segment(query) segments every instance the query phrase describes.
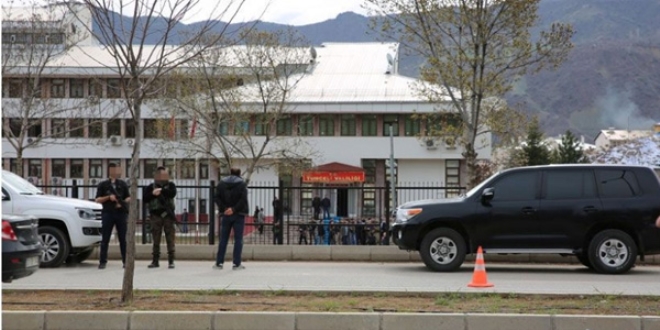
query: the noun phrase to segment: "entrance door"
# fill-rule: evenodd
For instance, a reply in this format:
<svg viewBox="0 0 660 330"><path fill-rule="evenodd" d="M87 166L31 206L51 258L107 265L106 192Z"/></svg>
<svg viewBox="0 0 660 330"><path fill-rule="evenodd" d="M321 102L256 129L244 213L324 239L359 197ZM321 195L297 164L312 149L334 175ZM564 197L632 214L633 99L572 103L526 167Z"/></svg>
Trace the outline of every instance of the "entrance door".
<svg viewBox="0 0 660 330"><path fill-rule="evenodd" d="M348 189L344 188L340 189L337 189L337 216L340 217L348 217Z"/></svg>

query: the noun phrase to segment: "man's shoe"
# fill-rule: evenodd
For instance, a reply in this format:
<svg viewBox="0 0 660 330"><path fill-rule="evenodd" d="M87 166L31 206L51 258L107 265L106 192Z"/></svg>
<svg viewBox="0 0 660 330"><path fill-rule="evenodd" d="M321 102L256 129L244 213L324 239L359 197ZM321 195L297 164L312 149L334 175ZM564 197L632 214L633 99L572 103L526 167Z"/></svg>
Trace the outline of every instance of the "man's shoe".
<svg viewBox="0 0 660 330"><path fill-rule="evenodd" d="M168 266L169 269L174 269L175 267L174 263L169 263Z"/></svg>
<svg viewBox="0 0 660 330"><path fill-rule="evenodd" d="M168 258L168 267L169 269L173 269L175 268L174 261L174 255L169 255Z"/></svg>
<svg viewBox="0 0 660 330"><path fill-rule="evenodd" d="M223 264L216 264L212 267L215 269L222 270L223 268Z"/></svg>
<svg viewBox="0 0 660 330"><path fill-rule="evenodd" d="M124 263L122 268L125 269L126 267L126 265Z"/></svg>
<svg viewBox="0 0 660 330"><path fill-rule="evenodd" d="M106 268L106 264L104 263L100 264L99 263L98 269L104 269Z"/></svg>
<svg viewBox="0 0 660 330"><path fill-rule="evenodd" d="M232 268L232 270L244 270L245 268L245 266L241 265L234 265Z"/></svg>

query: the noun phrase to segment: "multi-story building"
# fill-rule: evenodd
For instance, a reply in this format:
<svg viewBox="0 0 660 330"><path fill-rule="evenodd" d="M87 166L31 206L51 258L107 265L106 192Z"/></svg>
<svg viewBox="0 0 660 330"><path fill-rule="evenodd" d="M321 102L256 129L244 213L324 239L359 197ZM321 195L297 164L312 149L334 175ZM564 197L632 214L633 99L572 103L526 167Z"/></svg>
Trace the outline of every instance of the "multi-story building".
<svg viewBox="0 0 660 330"><path fill-rule="evenodd" d="M397 71L398 43L327 43L316 47L304 61L309 68L289 97L289 114L277 122L277 135L303 140L314 149L313 157L306 160L314 167L302 172L284 174L279 171L276 159L273 164L255 172L251 179L252 185L271 186L283 181L286 186L300 187L287 196L288 208L295 214L307 211L314 195L327 195L332 198L333 213L345 216L371 215L384 207L384 191L375 187L385 187L388 181L390 148L389 130L392 126L396 169L394 177L398 185L461 186L466 183L461 146L446 144L443 139L423 138L427 125L418 115L442 110L445 105L431 104L416 92L417 80L399 75ZM118 77L111 68L112 59L105 49L90 42L75 47L49 65L41 79L43 95L56 103L69 104L81 99L98 98L93 105L87 104L76 118L64 117L43 119L28 135L47 135L43 142L25 150L23 164L17 164L15 151L3 137L2 151L3 166L14 172L19 165L33 182L45 185L70 185L75 178L80 185L92 185L106 177L108 162L116 162L128 169L135 132L128 123L128 114L120 111L122 106ZM204 156L195 160L180 142L191 138L192 119L178 115L174 120L167 114L157 111L157 103L146 102L141 123L144 141L139 168L141 182L148 182L157 166L164 165L172 170L172 175L181 184L207 184L225 172ZM11 105L11 99L20 98L26 80L16 75L3 77L3 120L6 128L15 129L19 114L4 107ZM205 189L199 196L179 196L180 205L205 212L209 203ZM486 135L477 139L478 159L491 158L491 137ZM71 125L84 127L59 135L45 134ZM259 125L252 119L244 124L249 133L258 135ZM270 194L266 203L261 196L258 202L270 213ZM158 146L170 143L176 147L170 148L166 155ZM446 197L445 193L439 190L428 198ZM100 114L110 121L84 117ZM80 190L89 198L93 190ZM173 132L164 132L165 126L174 128ZM330 185L333 189L317 190Z"/></svg>

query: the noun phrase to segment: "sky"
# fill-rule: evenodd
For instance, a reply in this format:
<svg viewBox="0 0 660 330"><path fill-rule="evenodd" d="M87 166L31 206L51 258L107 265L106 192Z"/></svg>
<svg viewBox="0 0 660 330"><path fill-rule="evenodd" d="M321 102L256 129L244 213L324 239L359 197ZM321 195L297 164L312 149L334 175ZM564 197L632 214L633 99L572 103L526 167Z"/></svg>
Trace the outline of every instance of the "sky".
<svg viewBox="0 0 660 330"><path fill-rule="evenodd" d="M351 11L366 15L366 11L361 7L363 0L246 0L236 20L237 21L251 21L261 18L262 21L294 25L305 25L319 22L334 18L339 14L344 12ZM204 11L198 11L183 20L186 23L202 20L205 18ZM204 5L201 7L211 8L218 0L200 0Z"/></svg>

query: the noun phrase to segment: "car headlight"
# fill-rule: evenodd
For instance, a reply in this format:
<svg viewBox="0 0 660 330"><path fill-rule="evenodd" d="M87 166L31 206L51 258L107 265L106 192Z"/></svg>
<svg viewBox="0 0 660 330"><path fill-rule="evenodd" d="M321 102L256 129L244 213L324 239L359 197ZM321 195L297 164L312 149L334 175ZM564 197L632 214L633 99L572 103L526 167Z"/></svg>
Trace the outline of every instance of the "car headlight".
<svg viewBox="0 0 660 330"><path fill-rule="evenodd" d="M77 208L77 211L80 218L86 220L96 220L96 216L95 212L91 209L83 208Z"/></svg>
<svg viewBox="0 0 660 330"><path fill-rule="evenodd" d="M414 208L412 209L398 209L397 211L396 218L397 222L405 222L424 211L420 208Z"/></svg>

